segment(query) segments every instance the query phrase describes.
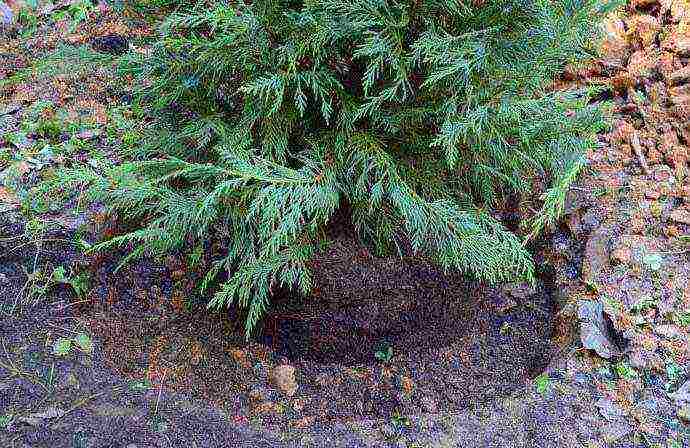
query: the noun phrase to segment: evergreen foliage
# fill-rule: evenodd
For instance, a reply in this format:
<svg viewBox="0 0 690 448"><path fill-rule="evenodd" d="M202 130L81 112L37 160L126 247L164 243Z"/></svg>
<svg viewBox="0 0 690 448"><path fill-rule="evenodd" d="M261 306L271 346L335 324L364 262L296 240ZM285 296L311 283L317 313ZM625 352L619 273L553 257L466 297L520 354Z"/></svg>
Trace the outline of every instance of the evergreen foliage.
<svg viewBox="0 0 690 448"><path fill-rule="evenodd" d="M528 222L534 234L558 218L567 189L584 164L583 153L594 144L595 133L603 124L600 108L589 105L587 91L552 91L549 87L565 65L590 59L596 46L597 22L605 9L595 0L248 0L187 8L169 15L150 54L129 56L122 69L141 80L137 98L157 115L150 132L126 163L116 166L72 169L59 177L62 187L79 186L139 227L100 245L101 249L134 243L133 256L176 249L188 242L220 237L228 243L227 253L206 276L205 287L222 271L229 275L209 304L219 308L233 302L247 308L247 336L265 311L275 286L296 287L307 295L311 288L309 260L324 237L323 228L343 203L351 207L353 224L361 238L382 253L408 246L447 269L459 269L485 282L532 279L534 268L522 238L508 230L489 213L509 196L543 193L541 207Z"/></svg>

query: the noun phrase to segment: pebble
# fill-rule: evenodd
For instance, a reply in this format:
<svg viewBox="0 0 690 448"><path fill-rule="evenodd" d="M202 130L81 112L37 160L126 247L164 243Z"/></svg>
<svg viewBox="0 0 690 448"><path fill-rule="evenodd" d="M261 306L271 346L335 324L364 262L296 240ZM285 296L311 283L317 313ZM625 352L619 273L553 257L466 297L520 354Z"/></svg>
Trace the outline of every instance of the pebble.
<svg viewBox="0 0 690 448"><path fill-rule="evenodd" d="M132 416L137 414L137 409L132 407L115 406L110 404L106 404L93 407L93 411L95 415L99 416L114 417L123 417Z"/></svg>
<svg viewBox="0 0 690 448"><path fill-rule="evenodd" d="M19 421L28 425L33 426L39 426L45 422L43 421L57 418L61 417L66 413L62 409L54 407L50 407L43 412L29 414L28 416L18 418L18 422Z"/></svg>
<svg viewBox="0 0 690 448"><path fill-rule="evenodd" d="M673 84L680 84L686 81L690 80L690 66L686 66L670 74L670 82Z"/></svg>
<svg viewBox="0 0 690 448"><path fill-rule="evenodd" d="M655 200L659 199L661 195L659 191L654 189L649 189L645 191L645 196L646 198L651 200Z"/></svg>
<svg viewBox="0 0 690 448"><path fill-rule="evenodd" d="M295 368L290 365L279 365L272 370L269 376L270 381L283 393L288 396L293 396L295 393L298 387L295 377Z"/></svg>
<svg viewBox="0 0 690 448"><path fill-rule="evenodd" d="M630 249L626 247L620 247L613 251L611 255L611 260L617 263L626 264L630 262L632 255Z"/></svg>
<svg viewBox="0 0 690 448"><path fill-rule="evenodd" d="M682 338L683 336L678 326L671 324L665 324L661 325L654 326L654 332L659 335L667 339Z"/></svg>
<svg viewBox="0 0 690 448"><path fill-rule="evenodd" d="M432 414L438 412L438 405L435 399L431 397L425 397L420 400L420 402L421 406L424 412Z"/></svg>
<svg viewBox="0 0 690 448"><path fill-rule="evenodd" d="M610 421L615 421L625 417L626 413L621 407L612 400L608 398L602 398L597 401L596 405L599 410L600 414L606 419Z"/></svg>
<svg viewBox="0 0 690 448"><path fill-rule="evenodd" d="M607 443L614 443L619 441L628 435L633 431L632 427L626 423L622 422L612 422L605 425L602 429L602 434Z"/></svg>
<svg viewBox="0 0 690 448"><path fill-rule="evenodd" d="M675 401L676 405L680 406L684 404L690 404L690 380L688 380L674 393L668 395Z"/></svg>
<svg viewBox="0 0 690 448"><path fill-rule="evenodd" d="M690 209L684 208L677 208L672 211L670 215L671 220L677 223L683 224L690 225Z"/></svg>
<svg viewBox="0 0 690 448"><path fill-rule="evenodd" d="M269 398L269 394L267 390L265 388L261 387L256 387L251 390L248 394L248 398L253 402L258 402L265 401Z"/></svg>

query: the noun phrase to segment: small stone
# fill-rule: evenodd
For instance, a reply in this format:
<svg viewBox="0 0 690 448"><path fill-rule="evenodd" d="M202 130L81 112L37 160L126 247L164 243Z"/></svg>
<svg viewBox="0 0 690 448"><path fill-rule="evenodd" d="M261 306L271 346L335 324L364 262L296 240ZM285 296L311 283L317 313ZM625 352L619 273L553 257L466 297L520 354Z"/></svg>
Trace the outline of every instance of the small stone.
<svg viewBox="0 0 690 448"><path fill-rule="evenodd" d="M642 392L642 396L639 402L641 408L646 409L650 414L665 415L672 413L672 404L662 396L657 395L656 391L650 388Z"/></svg>
<svg viewBox="0 0 690 448"><path fill-rule="evenodd" d="M689 65L677 70L670 74L669 79L670 83L675 85L683 83L690 80L690 65Z"/></svg>
<svg viewBox="0 0 690 448"><path fill-rule="evenodd" d="M626 32L625 25L621 19L612 19L605 22L605 27L606 35L601 45L602 63L605 66L617 68L623 68L625 60L629 54L628 43L626 37Z"/></svg>
<svg viewBox="0 0 690 448"><path fill-rule="evenodd" d="M690 404L690 380L687 380L676 392L669 394L669 398L673 399L678 407L685 404Z"/></svg>
<svg viewBox="0 0 690 448"><path fill-rule="evenodd" d="M578 317L580 321L580 336L581 342L585 348L593 350L600 356L604 358L609 359L620 355L620 350L615 343L611 334L612 326L606 319L603 312L603 307L601 303L582 300L578 302Z"/></svg>
<svg viewBox="0 0 690 448"><path fill-rule="evenodd" d="M505 285L502 289L511 296L518 299L528 299L536 294L536 290L533 286L526 282L522 282L520 283L512 283Z"/></svg>
<svg viewBox="0 0 690 448"><path fill-rule="evenodd" d="M79 389L80 385L79 381L74 373L69 373L66 378L65 380L65 384L67 387L71 387L77 389Z"/></svg>
<svg viewBox="0 0 690 448"><path fill-rule="evenodd" d="M603 426L602 430L602 434L604 439L608 444L612 444L624 438L628 435L633 432L633 428L626 423L622 422L611 422Z"/></svg>
<svg viewBox="0 0 690 448"><path fill-rule="evenodd" d="M677 414L678 418L684 421L689 422L690 422L690 404L685 404L687 405L682 406L677 410Z"/></svg>
<svg viewBox="0 0 690 448"><path fill-rule="evenodd" d="M686 208L677 208L672 211L669 217L671 221L676 223L690 225L690 210Z"/></svg>
<svg viewBox="0 0 690 448"><path fill-rule="evenodd" d="M137 409L133 408L120 406L116 406L111 404L103 404L92 408L95 415L99 416L108 417L123 417L132 416L137 414Z"/></svg>
<svg viewBox="0 0 690 448"><path fill-rule="evenodd" d="M434 398L430 397L424 397L420 400L420 404L422 409L425 413L433 414L438 412L438 404L436 400Z"/></svg>
<svg viewBox="0 0 690 448"><path fill-rule="evenodd" d="M586 280L591 281L595 280L599 275L607 266L609 259L610 230L605 226L601 226L593 231L585 247L585 259L583 263L583 274Z"/></svg>
<svg viewBox="0 0 690 448"><path fill-rule="evenodd" d="M499 314L507 314L517 306L517 303L509 297L507 295L499 293L491 296L491 304Z"/></svg>
<svg viewBox="0 0 690 448"><path fill-rule="evenodd" d="M97 135L96 133L90 130L86 130L80 132L76 134L76 137L83 140L91 140L98 136Z"/></svg>
<svg viewBox="0 0 690 448"><path fill-rule="evenodd" d="M292 408L295 410L299 412L303 410L305 406L308 402L306 399L296 399L292 404Z"/></svg>
<svg viewBox="0 0 690 448"><path fill-rule="evenodd" d="M626 264L630 262L632 256L631 251L628 247L621 247L615 250L614 250L611 256L611 261L621 264Z"/></svg>
<svg viewBox="0 0 690 448"><path fill-rule="evenodd" d="M653 175L653 179L658 182L673 182L673 178L672 171L668 166L664 165L660 165L654 168Z"/></svg>
<svg viewBox="0 0 690 448"><path fill-rule="evenodd" d="M659 367L663 364L661 357L655 353L651 351L642 349L638 349L632 351L629 356L631 368L632 367L636 369L642 370Z"/></svg>
<svg viewBox="0 0 690 448"><path fill-rule="evenodd" d="M34 413L27 416L18 418L18 422L19 421L28 425L33 426L39 426L46 420L62 417L66 413L63 410L55 407L51 407L42 412L38 413Z"/></svg>
<svg viewBox="0 0 690 448"><path fill-rule="evenodd" d="M663 325L659 325L654 328L654 332L659 335L667 339L675 339L682 338L683 335L680 329L677 325L669 324L665 324Z"/></svg>
<svg viewBox="0 0 690 448"><path fill-rule="evenodd" d="M381 427L381 431L384 437L391 439L395 437L397 433L396 429L390 424L386 424Z"/></svg>
<svg viewBox="0 0 690 448"><path fill-rule="evenodd" d="M98 37L91 42L92 47L99 52L117 55L123 54L127 49L129 44L126 38L122 36L114 34L109 34L109 35Z"/></svg>
<svg viewBox="0 0 690 448"><path fill-rule="evenodd" d="M294 395L298 387L295 378L295 368L290 365L279 365L272 370L269 376L270 381L283 393L288 396Z"/></svg>
<svg viewBox="0 0 690 448"><path fill-rule="evenodd" d="M680 56L685 57L690 56L690 38L683 38L676 40L673 50Z"/></svg>
<svg viewBox="0 0 690 448"><path fill-rule="evenodd" d="M656 200L660 198L661 195L659 191L655 189L649 189L645 190L645 198L652 200Z"/></svg>
<svg viewBox="0 0 690 448"><path fill-rule="evenodd" d="M605 418L610 421L615 421L620 419L626 416L626 412L615 402L608 398L602 398L596 402L596 406L599 410L600 414Z"/></svg>

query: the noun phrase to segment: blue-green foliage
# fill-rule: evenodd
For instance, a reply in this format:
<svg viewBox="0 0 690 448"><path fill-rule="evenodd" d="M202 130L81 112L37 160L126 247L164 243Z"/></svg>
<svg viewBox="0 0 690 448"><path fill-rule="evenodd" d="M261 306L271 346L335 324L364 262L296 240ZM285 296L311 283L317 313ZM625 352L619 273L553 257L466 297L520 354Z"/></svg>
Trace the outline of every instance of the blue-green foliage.
<svg viewBox="0 0 690 448"><path fill-rule="evenodd" d="M537 232L557 219L568 187L584 164L583 153L592 146L603 117L597 107L588 105L588 91L551 91L549 86L566 64L584 61L592 56L602 9L596 0L340 0L255 0L248 6L241 2L219 3L169 15L150 54L131 56L122 66L141 80L137 98L158 117L149 135L123 165L105 168L99 175L89 168L63 173L62 181L89 184L91 196L103 198L120 216L140 225L138 230L101 244L101 248L137 242L136 255L151 251L165 252L213 236L227 241L227 257L216 262L206 280L225 270L229 276L209 304L216 308L235 302L248 309L247 335L265 310L273 287L280 285L311 291L308 263L331 216L345 203L351 206L354 226L364 240L383 252L406 244L448 269L458 269L489 282L533 278L533 264L520 239L487 213L508 195L543 196L528 230Z"/></svg>

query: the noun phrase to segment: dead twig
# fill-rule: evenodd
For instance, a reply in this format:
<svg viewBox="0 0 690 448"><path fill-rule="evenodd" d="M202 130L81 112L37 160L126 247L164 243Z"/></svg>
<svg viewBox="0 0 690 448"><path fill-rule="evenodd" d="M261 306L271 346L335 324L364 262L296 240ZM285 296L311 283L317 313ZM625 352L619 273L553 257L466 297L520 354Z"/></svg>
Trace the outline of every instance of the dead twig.
<svg viewBox="0 0 690 448"><path fill-rule="evenodd" d="M644 155L642 149L639 139L638 131L635 131L632 135L630 141L632 147L645 174L647 175L650 173L648 164Z"/></svg>
<svg viewBox="0 0 690 448"><path fill-rule="evenodd" d="M109 391L105 391L77 400L72 406L61 415L55 419L52 426L54 427L60 420L70 413L92 400L107 393Z"/></svg>
<svg viewBox="0 0 690 448"><path fill-rule="evenodd" d="M36 375L28 373L23 372L12 360L6 347L4 339L2 341L3 350L6 358L9 365L0 362L0 367L8 371L11 375L24 377L31 382L39 385L47 392L49 392L48 388L40 381Z"/></svg>
<svg viewBox="0 0 690 448"><path fill-rule="evenodd" d="M163 374L159 388L159 390L155 408L155 415L159 414L158 413L158 409L163 387L164 385L165 379L168 369L166 368L164 369L163 370Z"/></svg>

